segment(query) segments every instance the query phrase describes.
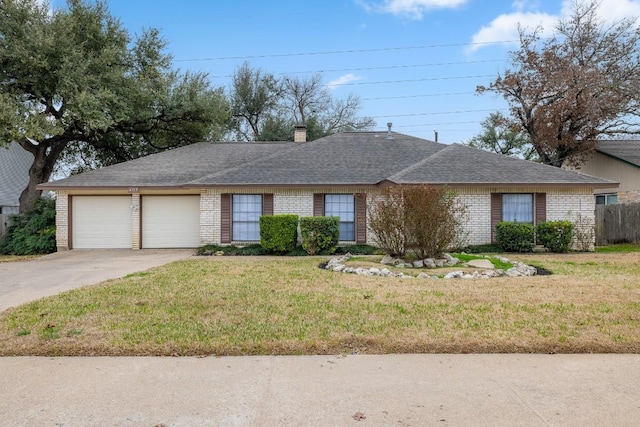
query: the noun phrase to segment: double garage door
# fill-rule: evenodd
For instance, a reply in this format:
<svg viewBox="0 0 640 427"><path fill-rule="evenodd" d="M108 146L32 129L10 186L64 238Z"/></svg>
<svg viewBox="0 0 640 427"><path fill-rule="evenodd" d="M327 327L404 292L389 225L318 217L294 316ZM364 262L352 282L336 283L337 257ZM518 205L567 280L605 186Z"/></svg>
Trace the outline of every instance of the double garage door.
<svg viewBox="0 0 640 427"><path fill-rule="evenodd" d="M132 212L130 196L73 196L72 201L72 248L77 249L106 248L132 248ZM199 195L181 195L179 196L141 196L141 243L143 248L192 248L200 245L199 231L200 219Z"/></svg>

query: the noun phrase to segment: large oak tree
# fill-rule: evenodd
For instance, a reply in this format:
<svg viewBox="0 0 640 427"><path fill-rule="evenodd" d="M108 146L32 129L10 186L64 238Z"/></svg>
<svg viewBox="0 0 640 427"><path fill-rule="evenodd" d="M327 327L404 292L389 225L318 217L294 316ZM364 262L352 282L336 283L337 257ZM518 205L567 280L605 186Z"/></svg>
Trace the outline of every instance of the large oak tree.
<svg viewBox="0 0 640 427"><path fill-rule="evenodd" d="M0 5L0 145L15 141L35 157L29 172L29 184L20 196L20 211L28 210L41 195L36 185L48 181L61 155L85 157L100 165L127 160L159 150L217 137L229 119L223 91L210 88L206 74L182 73L171 68L171 57L164 52L166 43L155 29L147 30L133 38L110 13L104 1L67 0L67 8L56 10L35 0L1 0Z"/></svg>
<svg viewBox="0 0 640 427"><path fill-rule="evenodd" d="M598 138L640 133L640 124L638 120L640 93L640 28L632 18L611 22L601 21L598 16L599 3L576 1L570 16L558 23L553 36L542 39L540 28L530 32L520 29L520 47L512 55L511 68L498 76L489 86L478 86L478 93L492 92L503 96L509 104L513 127L525 131L543 163L559 167L568 164L578 164L594 149Z"/></svg>

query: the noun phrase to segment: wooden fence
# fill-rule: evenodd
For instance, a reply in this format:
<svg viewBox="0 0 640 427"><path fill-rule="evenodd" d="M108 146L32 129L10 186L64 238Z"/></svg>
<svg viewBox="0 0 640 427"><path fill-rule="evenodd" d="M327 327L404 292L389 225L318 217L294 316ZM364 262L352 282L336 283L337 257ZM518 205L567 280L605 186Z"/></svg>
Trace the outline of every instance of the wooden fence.
<svg viewBox="0 0 640 427"><path fill-rule="evenodd" d="M601 205L596 205L595 220L596 246L619 243L629 243L640 244L640 203L635 203L631 204Z"/></svg>
<svg viewBox="0 0 640 427"><path fill-rule="evenodd" d="M9 219L9 215L4 214L0 214L0 236L3 236L6 232L7 227Z"/></svg>

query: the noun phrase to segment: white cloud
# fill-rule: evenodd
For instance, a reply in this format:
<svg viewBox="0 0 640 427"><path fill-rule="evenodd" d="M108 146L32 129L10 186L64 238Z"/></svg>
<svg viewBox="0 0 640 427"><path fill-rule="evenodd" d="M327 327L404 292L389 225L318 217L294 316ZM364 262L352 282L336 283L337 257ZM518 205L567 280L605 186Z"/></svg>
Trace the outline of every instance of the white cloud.
<svg viewBox="0 0 640 427"><path fill-rule="evenodd" d="M331 81L326 85L327 88L331 90L337 89L339 87L352 82L357 81L361 79L362 78L351 73L349 73Z"/></svg>
<svg viewBox="0 0 640 427"><path fill-rule="evenodd" d="M557 16L544 13L516 12L515 13L503 14L494 19L488 26L484 26L476 33L472 37L472 44L470 51L476 51L488 43L501 42L510 42L517 41L519 36L518 31L518 26L525 28L534 28L541 27L544 33L550 33L553 29L558 20Z"/></svg>
<svg viewBox="0 0 640 427"><path fill-rule="evenodd" d="M390 13L396 15L406 16L413 19L419 20L423 18L423 14L429 10L440 9L455 8L466 4L469 0L385 0L381 3L369 3L364 0L354 0L367 11L376 11L384 13Z"/></svg>
<svg viewBox="0 0 640 427"><path fill-rule="evenodd" d="M631 17L640 17L640 0L601 0L601 4L598 13L601 18L605 20L618 20ZM572 0L564 0L563 2L562 13L564 17L571 13L573 2Z"/></svg>
<svg viewBox="0 0 640 427"><path fill-rule="evenodd" d="M560 15L554 15L537 11L538 4L529 0L513 0L512 7L516 12L502 14L483 27L472 36L472 45L469 51L475 51L482 48L484 44L491 43L512 41L518 39L518 26L525 28L542 28L542 35L549 34L553 31L559 19L563 19L570 15L573 9L575 0L563 0ZM619 20L624 18L640 16L640 0L602 0L598 12L600 17L605 20Z"/></svg>

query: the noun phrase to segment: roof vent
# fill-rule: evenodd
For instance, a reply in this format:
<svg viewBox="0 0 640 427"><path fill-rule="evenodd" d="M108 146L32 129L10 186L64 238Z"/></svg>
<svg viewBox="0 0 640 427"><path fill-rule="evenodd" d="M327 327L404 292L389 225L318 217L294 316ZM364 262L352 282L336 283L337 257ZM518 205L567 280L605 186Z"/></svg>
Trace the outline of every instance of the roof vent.
<svg viewBox="0 0 640 427"><path fill-rule="evenodd" d="M391 132L392 124L393 123L389 122L387 124L388 129L386 139L393 139L392 130Z"/></svg>

